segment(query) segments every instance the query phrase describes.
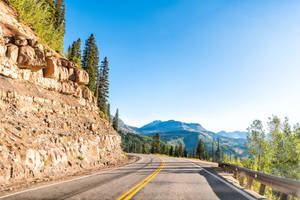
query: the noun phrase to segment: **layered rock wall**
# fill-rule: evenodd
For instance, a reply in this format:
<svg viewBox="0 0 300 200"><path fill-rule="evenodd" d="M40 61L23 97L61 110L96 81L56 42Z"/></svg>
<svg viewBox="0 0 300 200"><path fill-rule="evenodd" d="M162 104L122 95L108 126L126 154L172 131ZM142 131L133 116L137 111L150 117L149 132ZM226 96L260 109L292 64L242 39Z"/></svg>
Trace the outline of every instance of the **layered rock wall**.
<svg viewBox="0 0 300 200"><path fill-rule="evenodd" d="M113 129L107 121L100 118L95 99L84 85L88 83L88 74L71 62L40 43L29 28L17 22L7 7L0 2L0 128L0 186L10 184L18 180L25 180L39 178L55 178L75 173L81 170L119 162L125 158L120 147L121 138Z"/></svg>

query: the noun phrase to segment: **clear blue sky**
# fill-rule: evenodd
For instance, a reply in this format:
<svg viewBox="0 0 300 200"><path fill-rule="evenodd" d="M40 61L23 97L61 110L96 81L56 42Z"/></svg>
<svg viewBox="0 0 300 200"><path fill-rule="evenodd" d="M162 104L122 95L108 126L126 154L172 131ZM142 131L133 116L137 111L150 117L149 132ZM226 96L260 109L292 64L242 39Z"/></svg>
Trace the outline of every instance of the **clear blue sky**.
<svg viewBox="0 0 300 200"><path fill-rule="evenodd" d="M127 124L140 126L157 119L164 120L174 119L189 122L196 122L200 123L209 130L215 131L226 130L245 130L254 119L260 119L264 121L273 114L283 117L287 115L292 123L300 122L300 0L216 0L212 1L188 0L90 0L83 1L75 0L65 0L67 6L65 48L74 40L80 37L84 42L92 32L95 34L101 57L107 56L110 62L110 100L112 107L112 114L119 107L121 117Z"/></svg>

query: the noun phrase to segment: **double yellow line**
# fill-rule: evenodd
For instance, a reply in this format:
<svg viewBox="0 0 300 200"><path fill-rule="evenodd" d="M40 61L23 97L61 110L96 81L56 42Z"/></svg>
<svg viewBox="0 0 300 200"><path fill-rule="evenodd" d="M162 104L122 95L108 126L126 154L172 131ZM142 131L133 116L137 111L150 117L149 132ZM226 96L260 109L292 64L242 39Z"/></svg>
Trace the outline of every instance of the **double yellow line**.
<svg viewBox="0 0 300 200"><path fill-rule="evenodd" d="M128 191L116 199L117 200L128 200L132 197L141 189L149 182L164 168L165 162L162 158L160 158L162 163L161 164L159 168L151 174L136 185Z"/></svg>

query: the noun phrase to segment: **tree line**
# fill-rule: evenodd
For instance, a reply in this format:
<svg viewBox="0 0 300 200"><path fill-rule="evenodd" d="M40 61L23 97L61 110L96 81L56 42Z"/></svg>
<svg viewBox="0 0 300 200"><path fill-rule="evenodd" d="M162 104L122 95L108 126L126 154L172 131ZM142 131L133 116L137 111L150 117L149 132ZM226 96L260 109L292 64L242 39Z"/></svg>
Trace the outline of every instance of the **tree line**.
<svg viewBox="0 0 300 200"><path fill-rule="evenodd" d="M221 150L219 140L217 144L216 151L214 151L214 147L215 143L212 141L212 146L209 155L204 144L200 138L196 146L192 152L187 152L186 148L182 142L176 145L167 144L161 141L159 134L155 134L148 140L140 140L133 137L141 136L137 134L131 134L131 140L135 142L129 142L128 135L130 133L124 133L124 131L121 131L122 141L125 141L122 146L125 152L132 153L155 154L162 154L170 156L177 157L197 158L202 160L206 160L216 162L221 162L226 157L223 150ZM141 137L147 137L146 135Z"/></svg>

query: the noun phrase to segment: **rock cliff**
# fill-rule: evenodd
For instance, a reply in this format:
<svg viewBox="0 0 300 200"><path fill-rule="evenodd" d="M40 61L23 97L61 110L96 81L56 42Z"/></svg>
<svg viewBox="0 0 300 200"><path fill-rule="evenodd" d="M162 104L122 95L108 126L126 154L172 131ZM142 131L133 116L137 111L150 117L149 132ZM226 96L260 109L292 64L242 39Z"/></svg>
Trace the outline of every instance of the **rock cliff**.
<svg viewBox="0 0 300 200"><path fill-rule="evenodd" d="M15 181L36 178L53 178L72 174L81 170L119 162L125 158L120 147L121 138L111 127L108 122L100 118L95 99L85 86L88 82L88 74L83 70L77 67L75 63L69 61L38 41L32 30L28 27L23 25L16 20L13 10L0 1L0 187Z"/></svg>

